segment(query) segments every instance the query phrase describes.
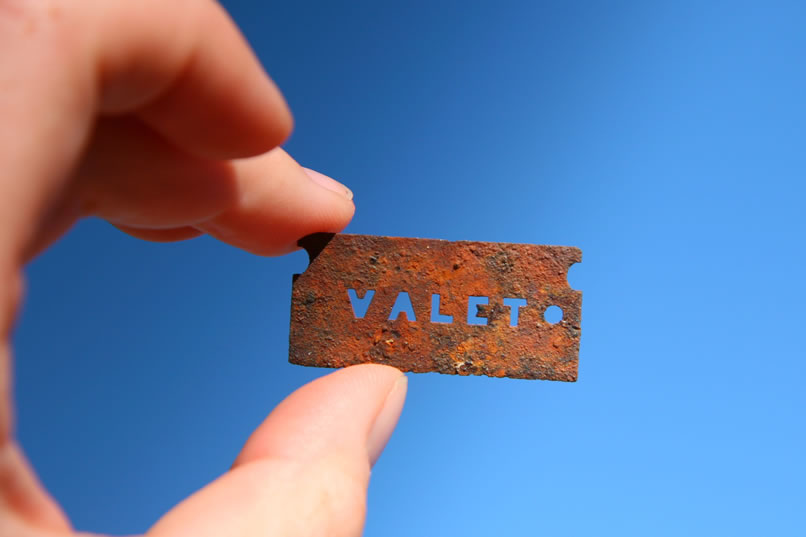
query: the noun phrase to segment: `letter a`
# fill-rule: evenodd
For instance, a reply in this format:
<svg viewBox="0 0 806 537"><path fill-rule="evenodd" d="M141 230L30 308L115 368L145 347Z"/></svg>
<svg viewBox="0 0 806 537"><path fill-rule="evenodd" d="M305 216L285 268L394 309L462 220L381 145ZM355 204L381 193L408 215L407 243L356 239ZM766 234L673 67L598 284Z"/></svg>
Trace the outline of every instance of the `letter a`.
<svg viewBox="0 0 806 537"><path fill-rule="evenodd" d="M401 311L405 313L408 320L412 322L416 321L414 310L411 301L407 292L400 292L397 297L390 314L389 320L396 320L399 318Z"/></svg>

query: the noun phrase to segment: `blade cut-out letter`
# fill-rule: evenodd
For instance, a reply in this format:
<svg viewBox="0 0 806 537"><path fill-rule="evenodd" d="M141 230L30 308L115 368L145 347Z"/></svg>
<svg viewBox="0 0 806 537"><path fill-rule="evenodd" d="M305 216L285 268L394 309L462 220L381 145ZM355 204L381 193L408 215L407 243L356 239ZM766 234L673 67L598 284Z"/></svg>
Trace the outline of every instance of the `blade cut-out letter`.
<svg viewBox="0 0 806 537"><path fill-rule="evenodd" d="M348 290L348 294L355 318L360 319L365 316L369 306L371 304L375 291L371 290L366 291L363 298L358 297L355 289L349 288Z"/></svg>
<svg viewBox="0 0 806 537"><path fill-rule="evenodd" d="M514 327L518 326L519 314L519 309L527 305L527 300L522 298L504 298L502 303L506 306L510 308L510 326Z"/></svg>
<svg viewBox="0 0 806 537"><path fill-rule="evenodd" d="M441 298L439 294L432 294L431 305L431 319L430 319L432 323L441 323L448 324L453 323L453 317L450 315L440 314L440 300Z"/></svg>
<svg viewBox="0 0 806 537"><path fill-rule="evenodd" d="M415 322L416 318L412 304L408 293L404 291L399 293L390 313L389 320L397 320L399 317L401 312L405 313L407 318L411 322Z"/></svg>
<svg viewBox="0 0 806 537"><path fill-rule="evenodd" d="M487 325L488 321L487 318L482 317L478 317L478 305L487 305L489 302L489 298L485 296L468 296L467 324L472 325Z"/></svg>

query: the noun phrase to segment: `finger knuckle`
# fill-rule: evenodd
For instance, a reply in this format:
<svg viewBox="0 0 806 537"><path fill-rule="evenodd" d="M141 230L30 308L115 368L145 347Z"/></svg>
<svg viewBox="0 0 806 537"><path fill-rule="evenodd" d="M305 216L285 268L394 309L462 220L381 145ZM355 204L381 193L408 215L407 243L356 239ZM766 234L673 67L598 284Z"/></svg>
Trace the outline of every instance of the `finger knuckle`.
<svg viewBox="0 0 806 537"><path fill-rule="evenodd" d="M366 513L366 478L349 465L339 460L332 460L308 468L308 472L313 472L318 486L312 493L309 504L313 512L310 514L317 519L323 521L322 527L335 528L342 528L340 535L349 536L361 534Z"/></svg>
<svg viewBox="0 0 806 537"><path fill-rule="evenodd" d="M7 69L16 70L29 63L41 67L43 59L58 57L61 61L57 64L51 61L50 67L62 64L69 66L79 43L83 42L82 22L79 14L84 12L81 2L74 6L65 6L63 0L42 0L38 1L20 0L0 0L0 55L8 54L7 58L22 57L22 62L11 62L6 64ZM25 54L20 56L20 47L24 47Z"/></svg>
<svg viewBox="0 0 806 537"><path fill-rule="evenodd" d="M31 9L32 3L24 0L0 0L0 17L7 18L11 20L24 20Z"/></svg>
<svg viewBox="0 0 806 537"><path fill-rule="evenodd" d="M57 2L51 1L41 1L35 2L24 0L0 0L0 24L2 24L8 29L14 28L26 34L34 34L38 32L44 24L50 21L58 20L61 16L62 12Z"/></svg>

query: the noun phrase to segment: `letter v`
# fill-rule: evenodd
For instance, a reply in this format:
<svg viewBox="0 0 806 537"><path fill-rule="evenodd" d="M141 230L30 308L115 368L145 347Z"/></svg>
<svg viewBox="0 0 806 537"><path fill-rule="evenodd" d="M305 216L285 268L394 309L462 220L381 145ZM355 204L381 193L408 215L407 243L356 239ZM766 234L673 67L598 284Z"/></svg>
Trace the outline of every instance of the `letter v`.
<svg viewBox="0 0 806 537"><path fill-rule="evenodd" d="M375 290L367 290L363 298L359 298L355 290L351 288L348 290L348 294L355 318L361 319L365 316L369 306L374 296Z"/></svg>

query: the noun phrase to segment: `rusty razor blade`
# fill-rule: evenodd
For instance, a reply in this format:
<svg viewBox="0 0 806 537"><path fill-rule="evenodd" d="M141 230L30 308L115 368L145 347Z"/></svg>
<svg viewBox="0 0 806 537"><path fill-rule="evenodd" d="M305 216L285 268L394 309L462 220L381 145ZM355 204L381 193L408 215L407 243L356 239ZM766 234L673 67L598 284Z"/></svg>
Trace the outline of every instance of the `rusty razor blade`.
<svg viewBox="0 0 806 537"><path fill-rule="evenodd" d="M308 251L310 264L303 274L293 275L289 362L306 366L341 367L363 363L387 364L404 371L568 381L577 380L582 293L567 285L568 268L581 260L581 250L569 247L319 233L304 238L298 243ZM559 308L563 317L547 320L546 311Z"/></svg>

